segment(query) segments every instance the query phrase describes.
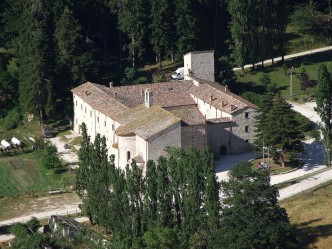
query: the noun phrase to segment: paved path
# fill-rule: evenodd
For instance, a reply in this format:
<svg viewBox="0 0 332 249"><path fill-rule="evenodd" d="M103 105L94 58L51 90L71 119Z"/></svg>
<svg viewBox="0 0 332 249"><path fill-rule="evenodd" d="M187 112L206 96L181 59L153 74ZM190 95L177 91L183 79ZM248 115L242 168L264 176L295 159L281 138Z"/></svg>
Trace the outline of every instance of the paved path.
<svg viewBox="0 0 332 249"><path fill-rule="evenodd" d="M313 139L308 139L305 143L305 152L300 157L304 163L303 167L289 173L271 176L271 184L276 184L307 175L308 174L312 174L327 167L323 163L324 159L323 150L320 144ZM332 168L312 176L307 179L298 182L279 191L279 200L289 197L314 187L328 181L332 180ZM216 172L219 180L227 180L229 170L235 165L242 161L247 161L256 157L255 153L243 153L243 154L224 156L220 159L216 161ZM309 118L311 120L315 122L321 121L318 115L314 110L316 103L312 102L307 103L303 104L292 103L294 110Z"/></svg>
<svg viewBox="0 0 332 249"><path fill-rule="evenodd" d="M332 181L332 168L328 170L321 173L310 177L297 183L285 188L279 190L279 197L278 199L280 200L293 196L306 190L308 190L316 186L329 181Z"/></svg>
<svg viewBox="0 0 332 249"><path fill-rule="evenodd" d="M327 46L329 47L317 48L319 49L310 50L302 52L289 55L285 55L284 58L286 60L294 58L301 57L307 55L318 53L332 50L332 46ZM263 61L264 65L272 64L272 60L270 59ZM252 64L249 64L244 66L244 69L247 69L252 68ZM274 62L276 62L281 61L282 57L276 57L278 58L274 58ZM238 71L243 69L240 67L236 67L232 69L235 71ZM259 62L255 64L255 66L259 66L263 63Z"/></svg>
<svg viewBox="0 0 332 249"><path fill-rule="evenodd" d="M285 188L279 190L279 200L284 199L299 193L312 188L325 182L332 181L332 168L323 172L310 177L307 179L302 180L297 183ZM321 168L326 167L322 164L324 159L322 146L314 141L312 143L305 145L310 147L307 150L307 158L304 158L305 164L308 168ZM319 115L312 109L317 105L313 102L302 104L298 104L292 103L294 110L299 112L303 115L307 117L311 120L315 122L319 122L320 120ZM302 172L298 171L299 175ZM305 170L305 166L303 170L301 171Z"/></svg>

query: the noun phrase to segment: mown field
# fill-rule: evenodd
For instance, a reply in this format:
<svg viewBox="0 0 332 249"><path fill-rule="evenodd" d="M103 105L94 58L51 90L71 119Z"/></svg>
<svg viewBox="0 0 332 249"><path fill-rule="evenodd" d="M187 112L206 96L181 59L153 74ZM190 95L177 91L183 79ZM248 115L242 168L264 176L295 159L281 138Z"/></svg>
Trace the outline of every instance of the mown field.
<svg viewBox="0 0 332 249"><path fill-rule="evenodd" d="M280 202L280 205L286 209L291 221L291 223L295 225L297 229L297 234L300 241L298 248L302 248L304 249L309 248L330 249L332 244L332 214L331 210L332 202L332 185L331 183L308 193L298 195L289 199L284 200Z"/></svg>

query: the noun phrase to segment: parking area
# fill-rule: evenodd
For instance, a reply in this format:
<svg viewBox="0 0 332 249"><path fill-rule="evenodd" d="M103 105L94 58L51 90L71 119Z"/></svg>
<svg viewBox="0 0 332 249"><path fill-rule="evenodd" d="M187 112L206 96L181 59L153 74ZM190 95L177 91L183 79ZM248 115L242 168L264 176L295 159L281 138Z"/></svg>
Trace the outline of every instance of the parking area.
<svg viewBox="0 0 332 249"><path fill-rule="evenodd" d="M219 180L227 180L228 178L228 173L230 169L240 163L240 162L252 160L257 158L262 155L255 152L245 152L247 153L242 153L230 155L226 155L222 156L217 160L215 162L215 171L217 176Z"/></svg>

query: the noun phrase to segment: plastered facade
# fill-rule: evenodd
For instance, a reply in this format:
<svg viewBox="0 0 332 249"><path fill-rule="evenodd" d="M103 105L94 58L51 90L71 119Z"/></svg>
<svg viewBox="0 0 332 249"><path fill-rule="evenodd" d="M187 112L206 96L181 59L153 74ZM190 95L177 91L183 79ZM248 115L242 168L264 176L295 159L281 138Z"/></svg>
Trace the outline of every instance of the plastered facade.
<svg viewBox="0 0 332 249"><path fill-rule="evenodd" d="M255 112L256 106L242 98L230 92L227 86L222 86L214 81L214 51L190 52L184 56L184 63L186 80L180 81L141 85L133 85L118 87L108 87L88 82L72 90L73 94L74 114L73 130L80 133L80 126L84 121L87 126L87 132L93 142L97 133L105 137L109 154L115 154L115 164L123 169L133 158L143 166L149 160L157 160L159 156L164 155L166 146L179 147L186 149L192 147L199 149L210 147L216 157L222 154L230 154L251 151L254 135ZM143 113L147 118L142 118Z"/></svg>

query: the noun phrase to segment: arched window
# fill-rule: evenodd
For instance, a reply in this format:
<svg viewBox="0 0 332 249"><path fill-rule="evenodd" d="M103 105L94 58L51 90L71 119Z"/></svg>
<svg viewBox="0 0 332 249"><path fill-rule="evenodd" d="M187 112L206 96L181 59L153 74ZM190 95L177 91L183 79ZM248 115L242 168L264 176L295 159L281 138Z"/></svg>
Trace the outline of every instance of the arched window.
<svg viewBox="0 0 332 249"><path fill-rule="evenodd" d="M127 151L127 161L130 160L131 156L130 155L130 151Z"/></svg>

